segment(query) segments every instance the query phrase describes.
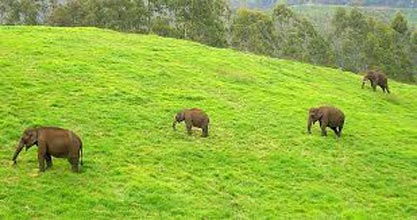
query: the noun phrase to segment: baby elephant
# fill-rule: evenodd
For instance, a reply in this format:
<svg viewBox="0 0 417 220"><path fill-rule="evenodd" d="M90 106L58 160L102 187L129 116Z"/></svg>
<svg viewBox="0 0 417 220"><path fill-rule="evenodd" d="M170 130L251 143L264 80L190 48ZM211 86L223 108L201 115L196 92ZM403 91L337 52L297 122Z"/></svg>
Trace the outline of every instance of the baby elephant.
<svg viewBox="0 0 417 220"><path fill-rule="evenodd" d="M323 107L316 108L312 108L309 110L308 123L307 130L308 128L308 133L312 134L311 133L311 125L315 123L317 121L319 121L321 129L321 132L322 136L327 136L326 127L329 127L336 133L337 137L340 137L343 127L345 118L344 113L340 110L336 108L328 106L321 106Z"/></svg>
<svg viewBox="0 0 417 220"><path fill-rule="evenodd" d="M64 129L55 127L40 127L36 128L29 128L24 131L14 155L13 158L14 163L16 164L16 160L23 147L26 146L26 151L33 145L38 145L38 156L39 168L40 172L45 172L45 159L46 161L46 168L50 168L52 165L52 156L60 158L67 158L71 165L74 172L79 172L79 160L82 166L82 143L79 137L73 132L69 130Z"/></svg>
<svg viewBox="0 0 417 220"><path fill-rule="evenodd" d="M208 134L208 130L209 118L206 113L204 113L201 109L195 108L191 108L193 109L186 109L179 112L177 114L174 119L173 125L173 129L176 130L176 123L181 123L179 122L185 121L186 126L188 134L191 135L191 132L192 126L197 127L202 129L202 136L207 138Z"/></svg>
<svg viewBox="0 0 417 220"><path fill-rule="evenodd" d="M362 88L363 90L366 81L369 80L374 91L376 91L376 86L380 86L382 89L384 93L386 93L384 92L390 93L388 86L387 78L385 74L379 72L369 71L368 71L366 75L363 78Z"/></svg>

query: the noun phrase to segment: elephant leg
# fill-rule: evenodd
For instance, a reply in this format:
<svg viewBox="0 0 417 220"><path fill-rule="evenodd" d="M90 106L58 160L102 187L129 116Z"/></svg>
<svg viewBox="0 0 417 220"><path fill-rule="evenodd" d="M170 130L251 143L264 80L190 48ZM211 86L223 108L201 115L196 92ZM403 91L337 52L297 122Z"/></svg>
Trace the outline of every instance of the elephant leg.
<svg viewBox="0 0 417 220"><path fill-rule="evenodd" d="M38 155L39 170L40 172L44 172L45 170L45 157L42 155Z"/></svg>
<svg viewBox="0 0 417 220"><path fill-rule="evenodd" d="M208 135L208 126L204 126L202 129L202 135L203 137L207 137Z"/></svg>
<svg viewBox="0 0 417 220"><path fill-rule="evenodd" d="M70 163L72 167L72 171L75 172L79 172L79 158L75 157L70 157L68 160Z"/></svg>
<svg viewBox="0 0 417 220"><path fill-rule="evenodd" d="M50 154L46 154L45 156L46 162L46 169L48 169L52 167L52 158Z"/></svg>
<svg viewBox="0 0 417 220"><path fill-rule="evenodd" d="M326 127L328 127L323 124L321 127L321 135L323 136L327 136Z"/></svg>
<svg viewBox="0 0 417 220"><path fill-rule="evenodd" d="M338 133L338 137L340 137L342 132L343 126L339 126L338 131L339 129Z"/></svg>
<svg viewBox="0 0 417 220"><path fill-rule="evenodd" d="M45 166L46 150L46 146L44 144L40 143L39 142L38 149L38 156L39 170L40 172L44 172L45 170Z"/></svg>
<svg viewBox="0 0 417 220"><path fill-rule="evenodd" d="M331 127L331 128L335 133L338 137L338 133L339 133L337 129L337 127Z"/></svg>
<svg viewBox="0 0 417 220"><path fill-rule="evenodd" d="M190 123L186 123L187 134L188 133L190 136L192 133L192 124Z"/></svg>
<svg viewBox="0 0 417 220"><path fill-rule="evenodd" d="M323 116L319 121L320 122L321 134L323 136L327 136L326 127L327 127L329 122L328 121L327 117Z"/></svg>
<svg viewBox="0 0 417 220"><path fill-rule="evenodd" d="M380 85L381 88L384 94L386 92L385 89L386 88L382 85Z"/></svg>

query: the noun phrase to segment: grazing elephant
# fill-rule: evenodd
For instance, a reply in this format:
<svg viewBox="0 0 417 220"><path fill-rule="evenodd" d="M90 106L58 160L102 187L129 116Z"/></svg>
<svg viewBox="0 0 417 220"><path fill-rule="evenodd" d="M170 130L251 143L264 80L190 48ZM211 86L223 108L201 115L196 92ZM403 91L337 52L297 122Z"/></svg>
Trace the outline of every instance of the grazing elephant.
<svg viewBox="0 0 417 220"><path fill-rule="evenodd" d="M202 136L207 138L208 134L208 130L209 118L206 113L204 113L201 109L195 108L191 108L193 109L186 109L181 111L177 113L174 119L173 125L173 129L176 130L176 123L181 123L179 122L185 121L186 126L188 134L191 135L191 130L193 126L197 127L202 129Z"/></svg>
<svg viewBox="0 0 417 220"><path fill-rule="evenodd" d="M79 160L81 165L83 164L82 159L82 143L80 138L73 132L69 130L64 129L55 127L40 127L36 128L29 128L25 130L20 140L19 145L14 153L13 160L16 165L16 160L23 147L26 146L26 151L33 145L38 145L38 156L39 168L40 172L45 172L45 159L46 161L46 168L50 168L52 165L52 156L60 158L67 158L71 165L74 172L79 172Z"/></svg>
<svg viewBox="0 0 417 220"><path fill-rule="evenodd" d="M327 136L326 127L329 127L336 133L337 137L340 137L342 132L343 127L345 118L344 113L340 110L336 108L328 106L321 106L323 107L316 108L312 108L309 110L308 123L307 130L308 128L308 133L312 134L311 133L311 126L317 121L319 121L321 129L321 132L322 136Z"/></svg>
<svg viewBox="0 0 417 220"><path fill-rule="evenodd" d="M363 90L366 81L369 80L374 91L376 91L376 87L379 86L381 87L384 93L386 93L384 92L390 93L388 86L387 78L385 74L379 72L369 71L368 71L366 75L363 78L362 88Z"/></svg>

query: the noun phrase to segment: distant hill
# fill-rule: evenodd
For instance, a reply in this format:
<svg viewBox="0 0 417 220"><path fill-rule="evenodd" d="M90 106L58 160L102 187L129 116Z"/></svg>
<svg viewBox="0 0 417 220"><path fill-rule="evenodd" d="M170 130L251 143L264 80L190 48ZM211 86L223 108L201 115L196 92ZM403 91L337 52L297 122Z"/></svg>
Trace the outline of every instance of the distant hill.
<svg viewBox="0 0 417 220"><path fill-rule="evenodd" d="M323 26L327 25L330 21L329 17L332 17L337 8L342 7L353 8L352 6L330 5L313 5L306 4L302 5L292 5L291 8L299 14L307 17L314 23L318 26ZM360 9L366 12L366 14L370 15L382 21L387 23L391 22L397 12L401 12L407 19L408 23L410 27L417 28L417 8L402 8L380 7L360 7Z"/></svg>
<svg viewBox="0 0 417 220"><path fill-rule="evenodd" d="M264 9L273 7L276 3L286 3L292 5L308 4L343 5L369 6L378 7L392 7L399 8L397 7L406 8L417 8L417 0L285 0L287 1L279 0L244 0L246 1L238 0L231 0L232 7L236 8L241 6L248 7L260 8L264 8Z"/></svg>
<svg viewBox="0 0 417 220"><path fill-rule="evenodd" d="M390 22L397 12L401 12L408 20L410 27L417 28L417 0L402 0L398 1L386 0L363 0L362 3L358 4L359 0L313 0L309 1L305 0L288 0L286 2L294 11L311 19L312 22L319 26L327 25L330 18L338 7L351 7L358 6L368 14L375 17L384 22ZM232 8L236 9L240 7L245 7L265 10L269 10L282 1L278 0L249 0L245 1L237 0L231 0L231 4Z"/></svg>

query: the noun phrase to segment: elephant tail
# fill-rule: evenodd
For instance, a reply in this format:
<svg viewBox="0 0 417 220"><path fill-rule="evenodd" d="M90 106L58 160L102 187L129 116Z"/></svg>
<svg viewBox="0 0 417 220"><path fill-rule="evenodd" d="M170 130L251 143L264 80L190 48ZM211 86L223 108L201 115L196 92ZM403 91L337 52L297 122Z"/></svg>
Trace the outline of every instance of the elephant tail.
<svg viewBox="0 0 417 220"><path fill-rule="evenodd" d="M83 165L83 148L81 140L80 143L80 165Z"/></svg>

